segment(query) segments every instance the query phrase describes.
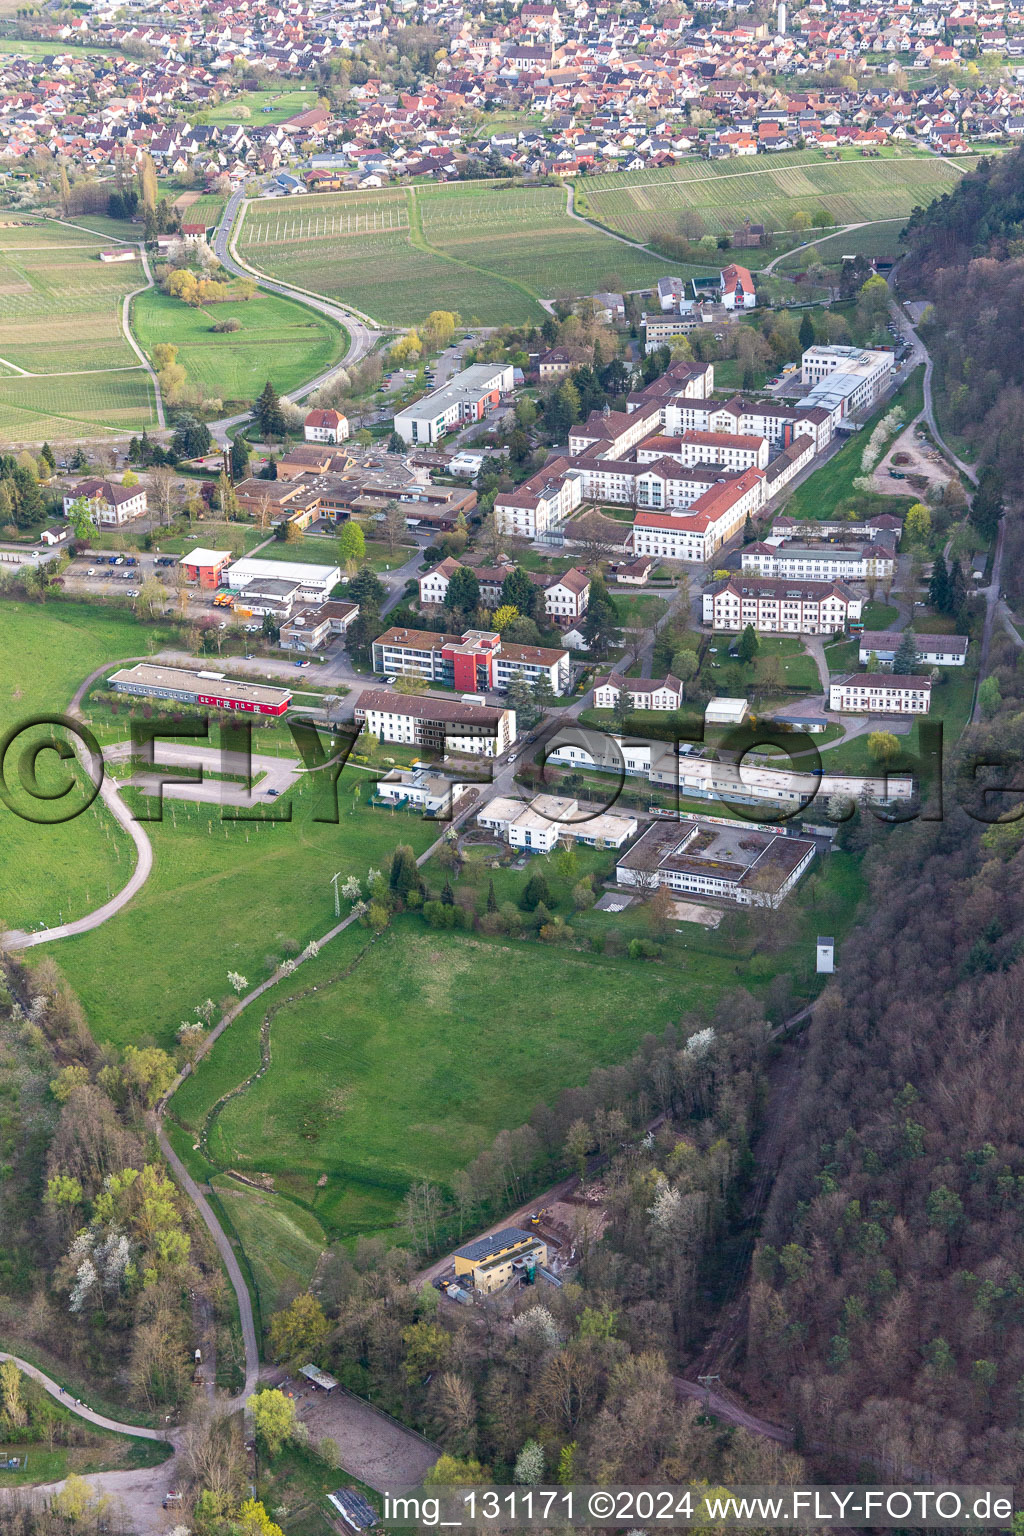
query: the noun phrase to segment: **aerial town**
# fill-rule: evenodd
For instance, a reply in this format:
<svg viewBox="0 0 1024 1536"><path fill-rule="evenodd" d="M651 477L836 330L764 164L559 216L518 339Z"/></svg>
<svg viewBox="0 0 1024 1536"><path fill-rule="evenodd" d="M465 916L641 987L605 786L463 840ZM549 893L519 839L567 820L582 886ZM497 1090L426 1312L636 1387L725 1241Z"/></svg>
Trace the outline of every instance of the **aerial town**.
<svg viewBox="0 0 1024 1536"><path fill-rule="evenodd" d="M0 0L0 1531L11 1536L318 1536L443 1527L647 1530L638 1488L673 1490L672 1530L750 1524L738 1491L768 1491L757 1530L799 1524L795 1490L878 1489L879 1504L820 1518L852 1530L905 1529L904 1501L956 1488L964 1527L1014 1533L1024 1464L1019 991L1024 980L1024 516L1024 14L1002 4L841 8L825 0L679 5L514 0L469 11L446 0L86 0L69 7Z"/></svg>

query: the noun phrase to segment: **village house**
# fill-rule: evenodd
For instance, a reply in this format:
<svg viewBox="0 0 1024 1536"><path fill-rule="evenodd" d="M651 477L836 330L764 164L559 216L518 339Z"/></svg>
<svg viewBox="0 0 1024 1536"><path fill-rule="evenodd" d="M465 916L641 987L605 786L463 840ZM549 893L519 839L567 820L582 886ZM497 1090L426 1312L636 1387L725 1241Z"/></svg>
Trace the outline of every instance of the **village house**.
<svg viewBox="0 0 1024 1536"><path fill-rule="evenodd" d="M929 710L932 684L928 678L889 672L855 674L832 681L829 690L829 709L833 711L869 714L927 714Z"/></svg>
<svg viewBox="0 0 1024 1536"><path fill-rule="evenodd" d="M308 412L304 421L304 437L307 442L328 443L335 444L345 441L349 436L349 424L347 418L335 409L313 409Z"/></svg>
<svg viewBox="0 0 1024 1536"><path fill-rule="evenodd" d="M144 515L147 509L147 494L145 488L139 485L128 487L110 480L93 477L80 481L63 498L63 509L66 517L74 502L84 499L88 502L92 521L101 529L121 526L134 519Z"/></svg>

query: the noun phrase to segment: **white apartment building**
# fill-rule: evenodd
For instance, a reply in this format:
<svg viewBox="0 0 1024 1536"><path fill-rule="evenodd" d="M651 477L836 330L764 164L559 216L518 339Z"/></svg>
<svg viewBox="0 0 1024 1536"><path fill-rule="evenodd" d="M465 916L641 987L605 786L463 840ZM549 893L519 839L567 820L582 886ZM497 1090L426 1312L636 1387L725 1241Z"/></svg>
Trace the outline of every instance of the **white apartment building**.
<svg viewBox="0 0 1024 1536"><path fill-rule="evenodd" d="M849 623L860 619L862 600L841 582L790 581L752 578L740 575L721 580L703 593L703 620L717 632L739 632L751 624L758 633L831 634L843 631Z"/></svg>
<svg viewBox="0 0 1024 1536"><path fill-rule="evenodd" d="M554 460L511 493L499 493L493 506L499 532L509 536L516 535L533 539L557 526L579 507L583 499L583 476L565 458Z"/></svg>
<svg viewBox="0 0 1024 1536"><path fill-rule="evenodd" d="M801 383L812 386L807 400L839 411L842 416L871 407L890 385L894 367L893 352L842 346L813 346L802 354Z"/></svg>
<svg viewBox="0 0 1024 1536"><path fill-rule="evenodd" d="M829 692L829 710L870 714L927 714L930 708L931 680L926 677L891 673L857 674L831 682Z"/></svg>
<svg viewBox="0 0 1024 1536"><path fill-rule="evenodd" d="M501 396L510 392L514 384L514 368L510 365L488 364L474 364L458 373L446 384L431 392L396 414L394 418L394 428L407 444L435 443L453 429L481 420L500 403Z"/></svg>
<svg viewBox="0 0 1024 1536"><path fill-rule="evenodd" d="M308 412L304 421L304 437L306 442L338 444L348 439L350 432L348 420L345 415L333 409L313 409Z"/></svg>
<svg viewBox="0 0 1024 1536"><path fill-rule="evenodd" d="M839 545L803 546L788 540L780 544L760 542L744 547L741 557L743 573L787 579L825 581L863 581L872 576L883 581L893 578L896 567L895 549L889 541L871 541L863 546L845 547Z"/></svg>
<svg viewBox="0 0 1024 1536"><path fill-rule="evenodd" d="M594 702L596 708L609 709L614 708L621 692L625 691L629 698L631 707L636 710L673 711L681 706L683 693L681 681L670 674L663 679L628 678L614 672L595 683Z"/></svg>
<svg viewBox="0 0 1024 1536"><path fill-rule="evenodd" d="M125 486L111 480L93 477L81 481L63 497L63 510L66 517L74 501L84 499L88 502L91 518L95 525L101 529L121 526L137 517L144 515L147 509L147 493L143 486Z"/></svg>
<svg viewBox="0 0 1024 1536"><path fill-rule="evenodd" d="M568 443L570 456L577 457L586 454L601 458L621 458L646 437L657 430L661 422L661 406L657 401L631 412L613 412L606 406L603 411L593 410L585 423L571 429Z"/></svg>
<svg viewBox="0 0 1024 1536"><path fill-rule="evenodd" d="M515 710L430 698L420 695L403 695L384 689L372 689L362 692L355 706L354 719L380 740L421 746L440 752L492 757L499 756L512 746L516 733Z"/></svg>
<svg viewBox="0 0 1024 1536"><path fill-rule="evenodd" d="M882 803L912 798L915 785L910 775L871 778L858 775L826 774L819 775L787 769L773 769L704 759L694 747L684 743L679 750L670 743L596 732L568 726L552 741L547 761L553 764L648 779L652 785L685 798L791 808L816 798L837 794L856 801L865 795Z"/></svg>
<svg viewBox="0 0 1024 1536"><path fill-rule="evenodd" d="M759 469L748 469L740 475L717 483L691 504L687 515L673 515L669 512L637 511L633 527L633 551L635 556L649 556L680 560L706 561L726 542L743 528L746 516L762 506L766 474Z"/></svg>
<svg viewBox="0 0 1024 1536"><path fill-rule="evenodd" d="M610 812L594 813L581 809L577 800L550 794L538 794L526 805L518 798L496 797L482 808L476 818L479 825L504 837L510 847L548 854L561 840L570 839L587 846L620 848L637 833L638 823L634 817Z"/></svg>
<svg viewBox="0 0 1024 1536"><path fill-rule="evenodd" d="M672 459L684 466L717 465L736 471L751 467L766 468L769 460L769 443L765 437L705 431L690 429L677 439L661 433L643 442L637 450L637 459L639 463L652 462L662 458Z"/></svg>

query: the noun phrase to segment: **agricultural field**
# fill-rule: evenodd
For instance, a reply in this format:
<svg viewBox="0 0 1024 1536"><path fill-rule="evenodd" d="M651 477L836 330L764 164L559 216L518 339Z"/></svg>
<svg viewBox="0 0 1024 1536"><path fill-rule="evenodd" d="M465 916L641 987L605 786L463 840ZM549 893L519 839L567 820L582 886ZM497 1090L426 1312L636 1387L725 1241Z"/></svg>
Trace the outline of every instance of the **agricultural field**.
<svg viewBox="0 0 1024 1536"><path fill-rule="evenodd" d="M346 332L331 319L286 298L260 291L249 301L220 303L196 310L154 288L134 298L130 321L137 341L151 357L154 346L167 341L179 347L178 362L185 368L189 381L200 385L207 397L233 403L252 401L270 376L280 393L289 393L340 359L347 345ZM241 329L231 333L217 333L213 327L227 320L237 320Z"/></svg>
<svg viewBox="0 0 1024 1536"><path fill-rule="evenodd" d="M39 440L45 437L87 436L121 428L137 430L154 423L153 389L122 331L122 298L145 281L141 262L107 265L98 261L103 239L63 225L10 222L0 224L0 333L4 371L0 381L0 434L10 440Z"/></svg>
<svg viewBox="0 0 1024 1536"><path fill-rule="evenodd" d="M0 916L8 927L33 930L82 916L103 903L127 881L134 867L135 846L98 801L82 815L59 826L34 826L0 804ZM170 639L170 632L141 627L131 616L109 613L84 604L37 605L5 601L0 612L0 734L36 713L64 713L81 678L105 660L146 654L154 640Z"/></svg>
<svg viewBox="0 0 1024 1536"><path fill-rule="evenodd" d="M846 230L818 239L806 246L797 248L780 261L777 270L787 271L804 267L811 262L819 262L827 266L840 266L844 256L863 254L866 258L896 259L901 252L898 236L905 223L902 218L869 223L860 228Z"/></svg>
<svg viewBox="0 0 1024 1536"><path fill-rule="evenodd" d="M415 196L426 242L464 263L496 273L544 298L573 297L597 291L625 291L651 288L668 272L689 276L690 270L607 237L603 233L567 216L565 190L560 187L494 187L484 181L416 190Z"/></svg>
<svg viewBox="0 0 1024 1536"><path fill-rule="evenodd" d="M333 195L249 203L236 245L242 257L256 269L305 289L341 301L383 322L409 326L423 320L433 308L458 310L466 321L494 324L544 319L537 300L494 275L473 271L418 243L411 226L406 189L371 194Z"/></svg>
<svg viewBox="0 0 1024 1536"><path fill-rule="evenodd" d="M187 223L203 223L208 226L218 222L224 210L227 199L223 196L207 193L196 198L194 193L185 193L179 198L176 204L181 212L183 221Z"/></svg>
<svg viewBox="0 0 1024 1536"><path fill-rule="evenodd" d="M666 272L685 276L695 271L610 239L601 232L568 217L564 190L475 183L448 187L427 186L249 203L238 240L239 251L253 267L309 290L342 300L380 320L413 325L434 308L456 309L467 323L494 324L542 320L540 300L588 293L611 285L619 290L651 287Z"/></svg>
<svg viewBox="0 0 1024 1536"><path fill-rule="evenodd" d="M717 234L739 228L746 218L785 229L794 213L825 210L835 224L903 218L918 204L926 204L948 190L973 163L967 156L956 165L929 155L905 154L875 159L826 160L821 152L812 150L715 162L689 158L664 171L647 170L590 178L583 188L586 215L643 243L658 233Z"/></svg>

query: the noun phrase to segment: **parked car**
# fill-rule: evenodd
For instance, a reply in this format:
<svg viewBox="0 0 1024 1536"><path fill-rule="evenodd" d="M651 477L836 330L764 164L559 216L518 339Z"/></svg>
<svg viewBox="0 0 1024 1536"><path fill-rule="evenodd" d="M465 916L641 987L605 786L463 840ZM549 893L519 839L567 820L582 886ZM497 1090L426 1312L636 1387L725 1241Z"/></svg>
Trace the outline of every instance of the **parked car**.
<svg viewBox="0 0 1024 1536"><path fill-rule="evenodd" d="M85 571L86 577L90 578L95 576L96 572L95 568L91 567Z"/></svg>
<svg viewBox="0 0 1024 1536"><path fill-rule="evenodd" d="M124 565L125 561L125 557L120 555L113 557L110 563L116 566Z"/></svg>
<svg viewBox="0 0 1024 1536"><path fill-rule="evenodd" d="M304 668L309 666L310 664L309 660L303 659L299 659L294 662L295 668Z"/></svg>

